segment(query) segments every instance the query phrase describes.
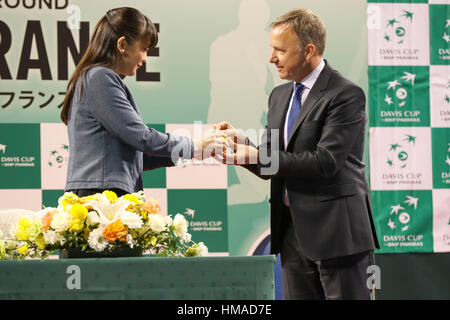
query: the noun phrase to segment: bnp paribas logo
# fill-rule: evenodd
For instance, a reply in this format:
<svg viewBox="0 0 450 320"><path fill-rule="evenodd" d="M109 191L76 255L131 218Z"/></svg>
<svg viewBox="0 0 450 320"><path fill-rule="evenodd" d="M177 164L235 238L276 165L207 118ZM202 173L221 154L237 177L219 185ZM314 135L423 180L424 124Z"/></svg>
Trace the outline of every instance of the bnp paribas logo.
<svg viewBox="0 0 450 320"><path fill-rule="evenodd" d="M69 150L69 146L65 144L62 144L61 146L55 149L50 151L49 154L48 166L54 168L61 168L68 162Z"/></svg>
<svg viewBox="0 0 450 320"><path fill-rule="evenodd" d="M402 203L398 203L390 207L391 209L388 221L387 226L392 230L404 232L408 230L410 226L411 218L411 211L416 212L419 199L420 198L407 195L406 194L406 199Z"/></svg>
<svg viewBox="0 0 450 320"><path fill-rule="evenodd" d="M386 162L389 167L403 169L407 167L409 158L410 158L409 152L414 148L417 137L412 135L406 134L404 138L400 141L391 143L389 146L388 158Z"/></svg>
<svg viewBox="0 0 450 320"><path fill-rule="evenodd" d="M399 45L403 44L406 36L408 32L410 26L413 20L414 12L409 11L405 10L402 10L402 14L398 17L393 17L387 20L386 28L385 29L384 40L389 43L393 42Z"/></svg>

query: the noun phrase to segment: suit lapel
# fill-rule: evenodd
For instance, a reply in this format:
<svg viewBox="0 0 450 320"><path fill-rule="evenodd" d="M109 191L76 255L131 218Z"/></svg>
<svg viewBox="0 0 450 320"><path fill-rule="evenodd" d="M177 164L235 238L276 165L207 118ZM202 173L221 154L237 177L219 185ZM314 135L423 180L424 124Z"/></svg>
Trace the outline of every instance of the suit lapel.
<svg viewBox="0 0 450 320"><path fill-rule="evenodd" d="M316 103L324 94L328 86L329 79L333 70L326 61L326 64L309 93L306 99L302 105L299 114L296 119L291 130L291 134L288 138L288 147L290 143L295 131L296 131L304 120L306 116L310 111Z"/></svg>

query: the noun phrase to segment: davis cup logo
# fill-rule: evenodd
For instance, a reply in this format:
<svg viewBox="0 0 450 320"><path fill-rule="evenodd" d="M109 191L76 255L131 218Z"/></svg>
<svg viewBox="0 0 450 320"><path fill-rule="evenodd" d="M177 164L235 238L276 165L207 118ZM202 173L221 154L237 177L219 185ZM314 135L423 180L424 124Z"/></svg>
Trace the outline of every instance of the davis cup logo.
<svg viewBox="0 0 450 320"><path fill-rule="evenodd" d="M185 212L182 214L185 216L189 223L189 227L191 231L195 232L202 231L222 231L223 229L223 221L219 220L213 220L205 219L201 220L195 219L196 211L198 209L185 208ZM191 218L187 219L188 215Z"/></svg>
<svg viewBox="0 0 450 320"><path fill-rule="evenodd" d="M429 126L430 120L430 89L429 81L430 75L428 67L420 66L411 67L399 66L369 66L369 72L370 76L369 81L370 89L369 93L370 103L376 107L370 109L370 122L371 126Z"/></svg>
<svg viewBox="0 0 450 320"><path fill-rule="evenodd" d="M435 31L437 34L432 36L437 39L433 42L437 43L438 59L442 60L446 60L450 59L450 50L449 46L450 40L450 19L446 19L441 25L442 26L440 30Z"/></svg>
<svg viewBox="0 0 450 320"><path fill-rule="evenodd" d="M432 243L432 217L431 196L430 192L423 191L414 193L413 197L410 192L404 193L401 197L396 199L391 198L390 205L387 209L386 214L383 214L382 225L380 225L380 229L383 234L383 240L382 247L388 252L406 252L412 249L419 251L429 251L433 250Z"/></svg>
<svg viewBox="0 0 450 320"><path fill-rule="evenodd" d="M419 198L417 198L407 195L406 197L407 199L403 202L409 205L407 209L400 204L398 204L391 206L391 210L389 219L387 225L391 230L398 229L404 232L409 229L409 224L411 221L411 215L405 210L411 210L413 205L414 210L416 211Z"/></svg>
<svg viewBox="0 0 450 320"><path fill-rule="evenodd" d="M450 24L449 13L450 13L448 5L432 5L429 12L430 28L430 44L431 54L430 59L431 64L440 65L445 65L450 63Z"/></svg>
<svg viewBox="0 0 450 320"><path fill-rule="evenodd" d="M430 80L430 121L431 127L447 128L450 127L450 66L438 65L431 65L429 74Z"/></svg>
<svg viewBox="0 0 450 320"><path fill-rule="evenodd" d="M439 189L448 189L450 186L450 145L449 128L433 128L432 143L433 154L432 156L433 182L433 187ZM448 200L450 206L450 193L448 193ZM450 212L450 210L447 209L447 212Z"/></svg>
<svg viewBox="0 0 450 320"><path fill-rule="evenodd" d="M442 39L443 39L447 42L446 43L450 42L450 35L448 33L448 29L450 26L450 19L447 19L445 24L445 28L444 33Z"/></svg>
<svg viewBox="0 0 450 320"><path fill-rule="evenodd" d="M194 218L195 212L195 210L188 208L186 208L186 212L185 210L184 215L189 216L192 218Z"/></svg>
<svg viewBox="0 0 450 320"><path fill-rule="evenodd" d="M445 165L443 166L443 170L440 172L443 186L447 186L450 185L450 143L448 143L448 148L446 156L444 162L445 160Z"/></svg>
<svg viewBox="0 0 450 320"><path fill-rule="evenodd" d="M414 13L403 9L403 13L398 19L394 18L388 20L387 25L385 31L384 40L387 42L394 42L397 44L403 44L407 31L412 22Z"/></svg>
<svg viewBox="0 0 450 320"><path fill-rule="evenodd" d="M378 214L374 217L377 227L377 231L380 235L382 240L380 243L381 249L386 252L407 252L411 250L424 251L433 251L433 209L432 190L421 190L413 191L409 190L403 192L383 191L373 193L374 199L374 203L378 208Z"/></svg>
<svg viewBox="0 0 450 320"><path fill-rule="evenodd" d="M450 168L450 158L448 154L447 154L446 161L445 161ZM450 143L448 143L448 149L447 153L448 152L450 153Z"/></svg>
<svg viewBox="0 0 450 320"><path fill-rule="evenodd" d="M378 3L368 5L368 45L369 65L402 65L409 66L428 65L430 52L429 45L429 29L428 4L410 4L400 5L396 3Z"/></svg>
<svg viewBox="0 0 450 320"><path fill-rule="evenodd" d="M433 168L432 163L436 156L432 155L430 142L437 143L431 139L431 132L430 128L421 127L417 128L397 128L379 127L370 129L371 138L370 143L370 156L371 168L370 173L372 190L420 190L431 189L433 184Z"/></svg>
<svg viewBox="0 0 450 320"><path fill-rule="evenodd" d="M2 155L0 158L0 165L4 167L34 167L35 165L35 157L33 156L14 155L10 155L6 154L6 151L7 145L3 144L0 144L0 153L1 151ZM11 148L10 151L11 153Z"/></svg>
<svg viewBox="0 0 450 320"><path fill-rule="evenodd" d="M450 95L449 93L450 89L449 91L450 85L450 81L448 81L446 89L446 92L444 100L445 100L447 106L450 106Z"/></svg>
<svg viewBox="0 0 450 320"><path fill-rule="evenodd" d="M388 81L388 85L386 91L384 102L388 105L387 106L403 108L407 104L408 100L409 91L413 89L415 81L416 74L411 73L407 72L403 72L403 76L399 80L395 79L391 81Z"/></svg>
<svg viewBox="0 0 450 320"><path fill-rule="evenodd" d="M416 137L411 135L406 134L404 139L400 142L397 142L390 144L388 158L386 162L389 167L393 167L403 169L407 167L409 156L409 152L414 145L415 147Z"/></svg>
<svg viewBox="0 0 450 320"><path fill-rule="evenodd" d="M67 163L68 159L69 150L69 146L63 143L60 147L55 150L51 150L49 153L49 157L48 164L49 167L58 168L62 168L65 163Z"/></svg>

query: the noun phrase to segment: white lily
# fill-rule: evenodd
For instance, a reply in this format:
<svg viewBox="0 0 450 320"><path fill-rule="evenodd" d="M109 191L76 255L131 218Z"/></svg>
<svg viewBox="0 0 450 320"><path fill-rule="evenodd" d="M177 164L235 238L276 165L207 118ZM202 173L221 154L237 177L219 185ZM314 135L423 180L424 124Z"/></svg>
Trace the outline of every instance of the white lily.
<svg viewBox="0 0 450 320"><path fill-rule="evenodd" d="M130 201L119 198L115 203L111 204L106 195L102 194L98 200L89 201L88 205L92 206L92 207L98 214L100 221L100 225L108 225L113 222L117 220L122 212L124 212L131 203Z"/></svg>
<svg viewBox="0 0 450 320"><path fill-rule="evenodd" d="M177 214L173 220L174 234L178 236L183 238L184 234L187 233L188 227L188 222L183 215L179 214Z"/></svg>

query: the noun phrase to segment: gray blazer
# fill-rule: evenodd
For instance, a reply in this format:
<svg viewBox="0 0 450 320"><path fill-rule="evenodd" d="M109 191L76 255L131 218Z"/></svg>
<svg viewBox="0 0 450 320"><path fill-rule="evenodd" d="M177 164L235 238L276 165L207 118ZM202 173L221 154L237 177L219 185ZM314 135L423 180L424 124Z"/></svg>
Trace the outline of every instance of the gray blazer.
<svg viewBox="0 0 450 320"><path fill-rule="evenodd" d="M262 143L259 147L260 155L269 155L268 160L259 158L259 165L246 165L245 167L262 178L271 180L271 252L276 253L280 251L285 229L283 210L284 186L287 190L293 225L301 248L311 260L322 260L354 254L374 249L379 247L372 216L363 158L366 117L365 110L365 96L363 90L336 71L327 63L302 106L294 125L285 152L283 136L284 121L292 94L293 86L291 82L274 88L270 96L266 130ZM270 129L279 129L278 148L274 148ZM265 175L262 169L271 166L279 168L273 172ZM274 166L273 161L278 161L278 166Z"/></svg>
<svg viewBox="0 0 450 320"><path fill-rule="evenodd" d="M190 159L193 155L193 141L187 137L164 134L150 128L143 122L138 108L127 86L115 72L105 67L95 66L85 72L83 77L83 94L80 98L80 81L77 83L69 114L68 128L69 146L69 158L67 180L65 190L84 189L100 189L117 188L129 192L136 192L143 189L142 176L143 170L147 170L175 165L180 157Z"/></svg>

